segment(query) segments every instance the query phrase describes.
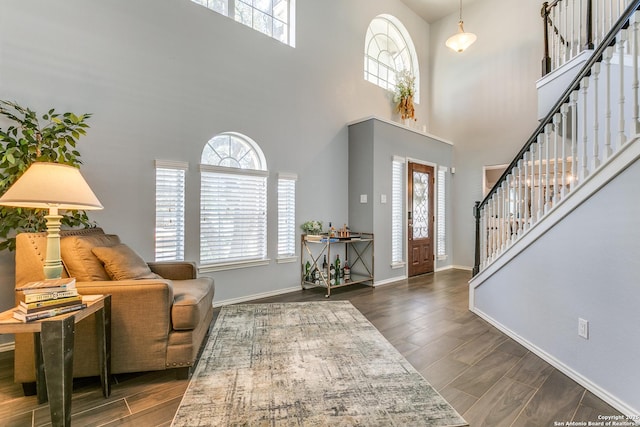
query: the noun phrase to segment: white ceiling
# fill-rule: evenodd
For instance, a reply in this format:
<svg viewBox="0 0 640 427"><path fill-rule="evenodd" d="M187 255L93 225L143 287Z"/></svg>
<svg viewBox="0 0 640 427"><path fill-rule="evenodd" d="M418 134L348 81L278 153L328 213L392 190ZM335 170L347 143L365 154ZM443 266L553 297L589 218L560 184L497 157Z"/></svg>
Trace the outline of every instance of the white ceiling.
<svg viewBox="0 0 640 427"><path fill-rule="evenodd" d="M404 3L411 9L429 23L432 23L450 14L454 13L457 15L459 12L460 4L460 0L400 0ZM462 0L463 16L464 19L464 10L465 6L479 0Z"/></svg>

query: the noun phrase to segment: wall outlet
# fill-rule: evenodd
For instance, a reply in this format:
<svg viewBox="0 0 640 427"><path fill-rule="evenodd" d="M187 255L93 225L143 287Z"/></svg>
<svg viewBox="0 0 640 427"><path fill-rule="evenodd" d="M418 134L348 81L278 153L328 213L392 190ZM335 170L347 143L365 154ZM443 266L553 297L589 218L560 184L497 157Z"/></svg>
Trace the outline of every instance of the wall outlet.
<svg viewBox="0 0 640 427"><path fill-rule="evenodd" d="M589 324L588 320L587 320L580 318L577 320L579 321L578 328L578 335L584 339L588 339L589 337Z"/></svg>

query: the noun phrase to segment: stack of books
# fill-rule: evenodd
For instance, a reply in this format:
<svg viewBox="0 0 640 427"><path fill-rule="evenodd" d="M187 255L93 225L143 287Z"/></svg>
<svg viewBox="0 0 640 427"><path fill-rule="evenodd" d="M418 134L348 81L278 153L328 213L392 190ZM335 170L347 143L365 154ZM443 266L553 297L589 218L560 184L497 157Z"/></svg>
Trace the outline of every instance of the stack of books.
<svg viewBox="0 0 640 427"><path fill-rule="evenodd" d="M54 279L32 282L26 284L16 289L20 302L13 314L14 318L19 320L25 322L52 317L61 314L86 308L86 304L83 303L82 296L78 294L75 284L75 278L63 278L61 279Z"/></svg>

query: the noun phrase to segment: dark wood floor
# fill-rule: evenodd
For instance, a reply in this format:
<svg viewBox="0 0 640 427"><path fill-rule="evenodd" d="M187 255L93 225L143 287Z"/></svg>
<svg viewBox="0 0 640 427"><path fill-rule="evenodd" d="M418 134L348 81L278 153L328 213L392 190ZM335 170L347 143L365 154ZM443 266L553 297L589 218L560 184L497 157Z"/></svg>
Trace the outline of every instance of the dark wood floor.
<svg viewBox="0 0 640 427"><path fill-rule="evenodd" d="M473 426L553 426L555 422L580 421L598 421L598 415L612 415L618 412L527 350L467 310L469 272L458 270L451 270L374 288L356 286L338 289L332 292L331 300L350 300L462 415ZM178 380L171 371L115 376L111 398L102 398L97 379L84 379L74 384L72 425L77 426L169 426L188 384L188 380ZM38 405L35 397L24 397L20 386L13 383L13 352L0 353L0 426L33 426L50 425L48 404ZM313 289L260 300L255 302L284 302L325 300L322 289Z"/></svg>

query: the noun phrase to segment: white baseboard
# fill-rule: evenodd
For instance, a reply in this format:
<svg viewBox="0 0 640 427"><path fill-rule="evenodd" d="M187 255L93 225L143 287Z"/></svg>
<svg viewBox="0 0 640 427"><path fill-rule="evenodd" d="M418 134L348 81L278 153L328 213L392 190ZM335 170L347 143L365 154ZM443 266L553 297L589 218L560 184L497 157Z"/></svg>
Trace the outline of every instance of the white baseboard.
<svg viewBox="0 0 640 427"><path fill-rule="evenodd" d="M303 289L299 286L294 286L296 287L285 288L277 290L235 298L214 302L213 307L219 307L246 302L258 299L270 297L293 292Z"/></svg>
<svg viewBox="0 0 640 427"><path fill-rule="evenodd" d="M471 266L456 265L452 265L451 268L453 269L457 269L469 271L473 271L473 267Z"/></svg>
<svg viewBox="0 0 640 427"><path fill-rule="evenodd" d="M640 413L640 408L634 408L619 399L600 387L584 376L527 340L505 326L477 308L470 306L470 310L511 338L566 375L586 389L628 417L630 417L630 421L635 421L636 425L640 425L637 418Z"/></svg>
<svg viewBox="0 0 640 427"><path fill-rule="evenodd" d="M373 285L375 287L382 286L388 284L394 283L403 280L404 280L408 277L405 275L401 275L403 276L399 276L379 281L375 281Z"/></svg>

